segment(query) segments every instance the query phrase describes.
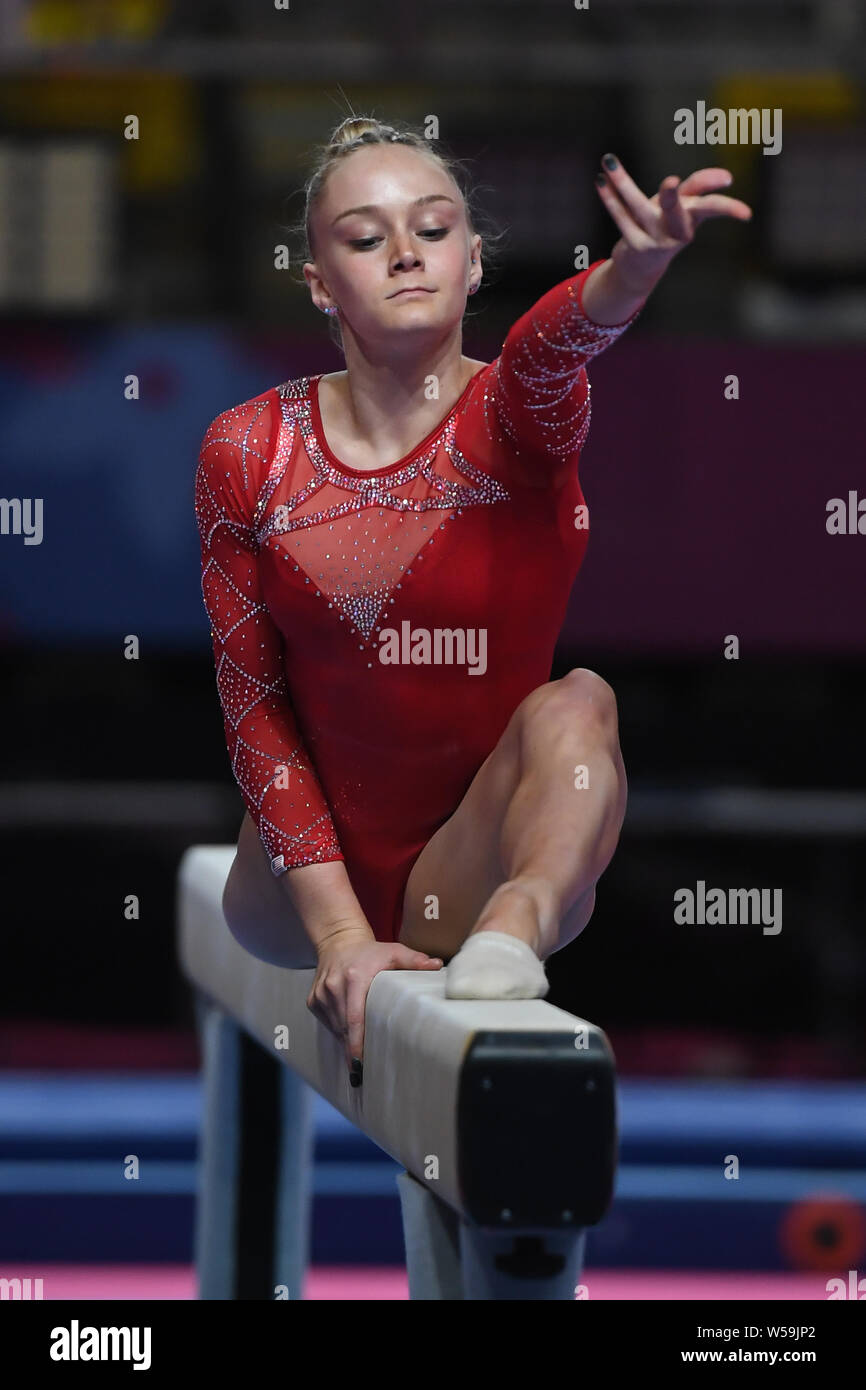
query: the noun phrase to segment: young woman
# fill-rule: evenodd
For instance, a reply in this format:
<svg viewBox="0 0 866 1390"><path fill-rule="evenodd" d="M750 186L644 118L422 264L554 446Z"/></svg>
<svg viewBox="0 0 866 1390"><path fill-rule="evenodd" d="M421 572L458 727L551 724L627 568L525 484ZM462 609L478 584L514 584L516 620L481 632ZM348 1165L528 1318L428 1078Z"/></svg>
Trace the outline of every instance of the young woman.
<svg viewBox="0 0 866 1390"><path fill-rule="evenodd" d="M596 883L614 854L625 811L626 787L613 690L583 667L549 682L553 652L587 539L577 461L591 418L586 363L627 329L669 264L707 216L751 217L748 205L715 192L732 181L720 167L666 179L648 199L611 154L595 182L621 235L610 256L552 288L514 325L492 364L462 356L461 326L467 300L482 280L482 247L454 166L417 133L351 117L336 128L307 186L305 276L315 306L338 320L346 370L288 381L218 416L204 437L195 481L205 603L211 622L219 692L232 767L247 809L222 904L231 932L251 954L280 966L317 968L307 1005L345 1042L348 1062L362 1057L365 998L372 978L384 969L447 970L448 997L538 997L548 992L543 960L582 932L594 908Z"/></svg>

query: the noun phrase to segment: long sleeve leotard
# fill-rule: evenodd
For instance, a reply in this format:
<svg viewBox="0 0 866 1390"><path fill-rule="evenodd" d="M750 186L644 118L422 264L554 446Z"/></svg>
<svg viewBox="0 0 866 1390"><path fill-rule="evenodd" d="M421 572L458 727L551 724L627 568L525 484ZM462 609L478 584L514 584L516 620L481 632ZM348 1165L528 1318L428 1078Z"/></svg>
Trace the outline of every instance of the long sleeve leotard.
<svg viewBox="0 0 866 1390"><path fill-rule="evenodd" d="M610 328L590 322L582 309L582 289L598 262L553 288L513 325L496 360L479 369L446 417L408 455L374 473L348 467L331 453L322 429L316 376L290 380L217 416L204 435L195 480L195 506L201 546L203 598L211 626L217 683L232 771L276 874L316 862L344 860L353 888L378 940L398 939L406 880L422 848L456 808L523 697L549 679L553 652L588 538L577 464L590 422L590 389L584 364L614 341L638 315Z"/></svg>

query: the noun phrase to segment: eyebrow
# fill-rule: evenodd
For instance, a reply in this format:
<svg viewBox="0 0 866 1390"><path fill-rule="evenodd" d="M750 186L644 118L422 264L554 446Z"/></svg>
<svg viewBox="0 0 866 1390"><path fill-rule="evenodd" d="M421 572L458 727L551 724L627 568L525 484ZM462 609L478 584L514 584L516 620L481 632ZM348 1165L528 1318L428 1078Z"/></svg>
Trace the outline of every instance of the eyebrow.
<svg viewBox="0 0 866 1390"><path fill-rule="evenodd" d="M333 226L342 219L353 214L376 212L381 211L379 205L369 204L348 209L337 216L331 224ZM411 206L416 207L440 200L450 201L453 205L456 201L448 195L440 194L424 195L415 200Z"/></svg>

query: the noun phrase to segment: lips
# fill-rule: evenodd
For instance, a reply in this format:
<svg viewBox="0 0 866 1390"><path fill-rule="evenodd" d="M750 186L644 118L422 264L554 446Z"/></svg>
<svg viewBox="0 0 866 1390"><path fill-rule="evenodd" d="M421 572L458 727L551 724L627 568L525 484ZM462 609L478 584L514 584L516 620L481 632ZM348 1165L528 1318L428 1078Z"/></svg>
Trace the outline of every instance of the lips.
<svg viewBox="0 0 866 1390"><path fill-rule="evenodd" d="M431 291L425 287L419 287L406 287L400 291L389 297L398 297L402 294L412 292L419 292L430 293Z"/></svg>

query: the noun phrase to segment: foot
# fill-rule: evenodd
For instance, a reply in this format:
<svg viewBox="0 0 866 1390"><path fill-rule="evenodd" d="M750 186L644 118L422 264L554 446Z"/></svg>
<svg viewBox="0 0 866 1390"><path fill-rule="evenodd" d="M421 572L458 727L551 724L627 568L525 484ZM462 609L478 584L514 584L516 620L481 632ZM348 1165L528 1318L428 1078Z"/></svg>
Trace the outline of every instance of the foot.
<svg viewBox="0 0 866 1390"><path fill-rule="evenodd" d="M543 965L537 953L542 937L542 916L537 899L526 887L517 882L509 882L500 886L491 897L472 932L446 968L446 998L526 999L546 996L549 986Z"/></svg>

